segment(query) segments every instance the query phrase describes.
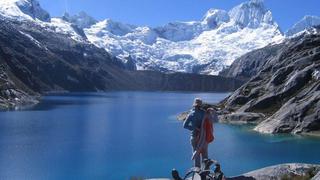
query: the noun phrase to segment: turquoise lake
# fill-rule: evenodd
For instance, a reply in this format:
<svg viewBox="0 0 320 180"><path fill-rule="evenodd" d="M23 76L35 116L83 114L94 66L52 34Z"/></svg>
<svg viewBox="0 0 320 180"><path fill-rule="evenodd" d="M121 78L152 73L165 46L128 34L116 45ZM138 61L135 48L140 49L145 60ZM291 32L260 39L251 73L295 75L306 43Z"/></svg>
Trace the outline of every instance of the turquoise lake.
<svg viewBox="0 0 320 180"><path fill-rule="evenodd" d="M195 97L201 97L205 102L215 103L226 97L229 93L199 93L147 92L109 92L105 93L82 93L60 94L45 96L39 105L18 111L6 111L0 112L0 180L27 179L38 180L76 180L89 179L128 180L132 177L152 178L157 177L170 177L171 168L177 168L182 174L192 166L191 158L191 147L189 141L189 132L182 128L182 123L175 119L178 114L190 108ZM305 163L320 163L320 138L283 135L261 135L244 126L237 126L222 124L215 124L215 142L209 146L209 156L221 163L222 169L227 176L232 176L267 166L282 163L298 162Z"/></svg>

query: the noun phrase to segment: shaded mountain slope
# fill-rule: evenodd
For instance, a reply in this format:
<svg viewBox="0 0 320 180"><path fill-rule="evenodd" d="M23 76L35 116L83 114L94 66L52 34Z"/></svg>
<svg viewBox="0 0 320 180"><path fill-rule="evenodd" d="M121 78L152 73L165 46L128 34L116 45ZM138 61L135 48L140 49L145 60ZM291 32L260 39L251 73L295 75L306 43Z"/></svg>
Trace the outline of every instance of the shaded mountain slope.
<svg viewBox="0 0 320 180"><path fill-rule="evenodd" d="M262 70L266 62L271 59L278 55L282 48L284 44L280 43L281 44L272 45L250 52L236 59L231 65L231 66L225 69L219 73L219 75L229 77L233 77L242 79L247 80L254 76L261 70Z"/></svg>
<svg viewBox="0 0 320 180"><path fill-rule="evenodd" d="M75 40L66 34L53 33L48 27L44 27L39 24L35 24L28 21L13 21L0 17L0 63L2 67L6 69L6 75L10 81L10 77L14 77L17 81L11 81L13 86L27 94L32 91L42 93L49 91L94 91L117 90L164 90L173 91L177 90L184 91L228 91L233 90L240 86L243 82L234 79L215 76L176 73L172 74L166 74L158 72L144 71L129 71L120 61L113 57L104 50L97 47L85 41L81 42ZM20 86L15 83L19 81Z"/></svg>
<svg viewBox="0 0 320 180"><path fill-rule="evenodd" d="M3 64L0 64L0 109L4 109L13 108L17 106L31 104L37 103L38 94L34 92L27 87L25 86L9 72L7 70Z"/></svg>

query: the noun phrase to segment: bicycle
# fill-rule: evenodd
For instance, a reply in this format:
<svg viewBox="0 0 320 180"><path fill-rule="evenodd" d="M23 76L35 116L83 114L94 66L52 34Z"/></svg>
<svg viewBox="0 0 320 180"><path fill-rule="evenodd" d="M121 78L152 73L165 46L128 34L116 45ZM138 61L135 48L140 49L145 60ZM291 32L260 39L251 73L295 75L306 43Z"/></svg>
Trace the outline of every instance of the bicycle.
<svg viewBox="0 0 320 180"><path fill-rule="evenodd" d="M174 180L198 180L200 176L200 180L225 180L225 178L224 174L221 170L221 167L218 161L213 160L209 159L206 159L202 162L204 163L204 167L202 168L194 167L189 170L183 178L181 178L178 171L174 169L172 171L172 176ZM214 171L213 172L210 168L214 163L215 167Z"/></svg>

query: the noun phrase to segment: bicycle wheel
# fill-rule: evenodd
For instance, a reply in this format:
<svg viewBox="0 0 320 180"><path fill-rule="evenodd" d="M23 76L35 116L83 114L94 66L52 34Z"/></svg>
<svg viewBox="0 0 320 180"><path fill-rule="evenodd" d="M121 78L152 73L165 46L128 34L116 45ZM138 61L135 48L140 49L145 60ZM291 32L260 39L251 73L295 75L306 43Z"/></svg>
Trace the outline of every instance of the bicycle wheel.
<svg viewBox="0 0 320 180"><path fill-rule="evenodd" d="M210 174L207 175L207 180L215 180L215 175L210 173Z"/></svg>
<svg viewBox="0 0 320 180"><path fill-rule="evenodd" d="M190 170L192 171L190 171L184 176L183 180L201 180L201 178L199 174L198 175L198 171Z"/></svg>

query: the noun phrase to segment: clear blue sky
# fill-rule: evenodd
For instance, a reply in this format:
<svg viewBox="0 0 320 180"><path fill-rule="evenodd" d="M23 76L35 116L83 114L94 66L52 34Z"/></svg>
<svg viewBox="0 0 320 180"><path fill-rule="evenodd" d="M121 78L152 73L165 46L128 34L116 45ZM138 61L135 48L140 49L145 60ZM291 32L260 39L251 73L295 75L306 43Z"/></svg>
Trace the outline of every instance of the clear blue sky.
<svg viewBox="0 0 320 180"><path fill-rule="evenodd" d="M42 6L49 11L52 16L61 16L66 8L69 13L73 14L83 10L98 20L109 18L121 22L139 25L158 26L175 21L181 21L200 20L207 10L211 8L216 8L228 10L246 0L39 0ZM320 0L265 0L266 7L273 12L273 16L276 21L280 25L282 30L285 31L305 15L315 15L320 16Z"/></svg>

